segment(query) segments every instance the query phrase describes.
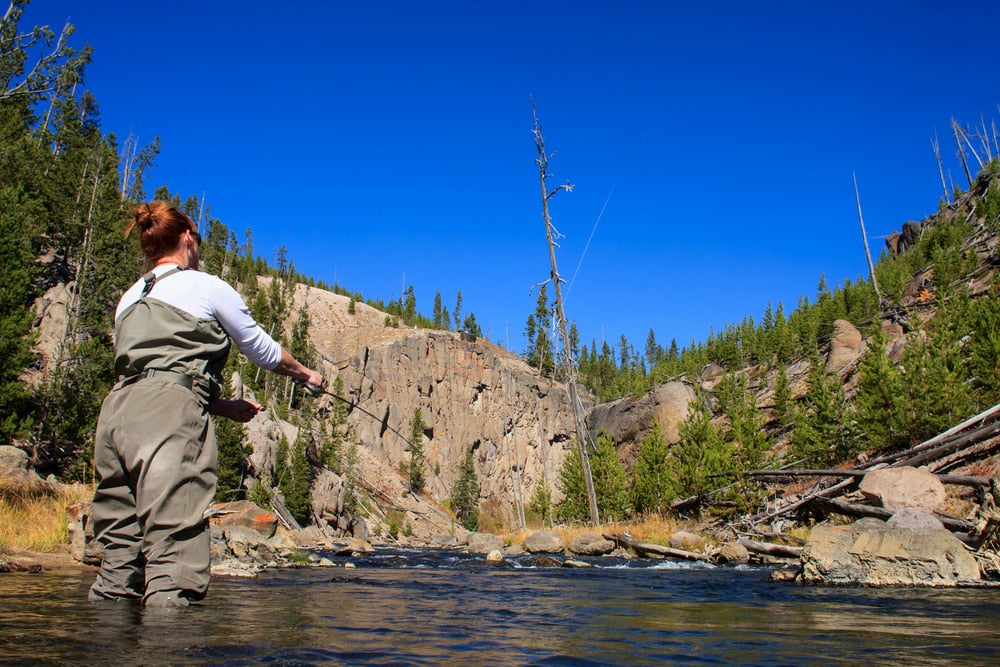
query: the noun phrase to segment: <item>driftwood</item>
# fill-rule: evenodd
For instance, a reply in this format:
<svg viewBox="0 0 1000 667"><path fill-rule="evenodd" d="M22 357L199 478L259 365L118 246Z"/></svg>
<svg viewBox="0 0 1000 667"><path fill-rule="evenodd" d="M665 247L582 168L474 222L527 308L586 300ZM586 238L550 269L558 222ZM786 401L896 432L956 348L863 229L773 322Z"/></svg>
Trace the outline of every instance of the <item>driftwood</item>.
<svg viewBox="0 0 1000 667"><path fill-rule="evenodd" d="M788 546L761 542L742 537L737 541L750 552L783 558L799 558L802 551L802 547Z"/></svg>
<svg viewBox="0 0 1000 667"><path fill-rule="evenodd" d="M802 469L800 470L761 470L743 471L743 475L749 477L831 477L837 476L844 477L862 477L873 471L860 469ZM968 476L937 474L938 479L945 484L959 485L975 487L988 487L990 483L990 478L982 476Z"/></svg>
<svg viewBox="0 0 1000 667"><path fill-rule="evenodd" d="M856 503L849 503L828 498L816 497L809 503L819 509L853 517L870 517L887 520L894 514L894 510ZM967 521L939 515L934 516L951 532L968 533L974 531L975 527L972 523Z"/></svg>
<svg viewBox="0 0 1000 667"><path fill-rule="evenodd" d="M626 535L620 534L603 535L607 539L615 541L619 545L627 547L641 553L649 553L669 557L688 560L709 561L709 557L703 554L673 548L650 543L640 542Z"/></svg>

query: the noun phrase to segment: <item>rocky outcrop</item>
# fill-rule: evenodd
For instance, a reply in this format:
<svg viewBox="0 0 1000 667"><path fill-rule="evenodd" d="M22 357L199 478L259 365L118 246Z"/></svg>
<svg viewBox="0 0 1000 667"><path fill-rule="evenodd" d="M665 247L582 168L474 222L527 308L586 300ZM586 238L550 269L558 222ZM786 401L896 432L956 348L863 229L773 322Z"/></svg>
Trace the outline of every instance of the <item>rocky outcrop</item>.
<svg viewBox="0 0 1000 667"><path fill-rule="evenodd" d="M638 398L628 397L596 406L587 417L587 426L592 438L596 438L604 431L617 443L632 443L631 447L622 453L626 459L631 458L637 450L638 445L648 433L654 422L659 424L666 442L673 443L679 440L678 426L688 415L688 404L695 396L695 390L689 383L672 381L657 386Z"/></svg>
<svg viewBox="0 0 1000 667"><path fill-rule="evenodd" d="M980 579L980 570L975 559L952 533L943 529L916 529L890 525L877 519L866 518L847 526L818 525L814 528L809 541L802 554L801 581L808 584L889 586L894 585L919 586L953 586L961 582Z"/></svg>
<svg viewBox="0 0 1000 667"><path fill-rule="evenodd" d="M529 499L543 476L552 484L576 434L567 394L563 385L541 377L519 357L485 340L448 331L424 330L386 326L386 315L361 303L353 303L347 297L298 285L290 311L296 314L304 301L309 307L311 337L322 359L322 371L330 388L339 375L347 400L368 412L349 410L348 424L358 445L355 472L376 497L399 499L407 494L399 465L409 460L410 421L418 408L425 427L421 438L428 465L424 497L432 504L440 504L449 496L464 456L472 452L483 503L514 524L513 498L518 484L521 497ZM400 504L416 535L450 532L447 515L428 519L425 508ZM324 489L313 494L324 512L334 515L342 505L334 480L323 478ZM268 465L268 437L255 441L255 464Z"/></svg>
<svg viewBox="0 0 1000 667"><path fill-rule="evenodd" d="M861 333L850 321L839 319L834 321L829 353L827 358L826 369L827 373L838 373L858 358L864 349L864 342Z"/></svg>

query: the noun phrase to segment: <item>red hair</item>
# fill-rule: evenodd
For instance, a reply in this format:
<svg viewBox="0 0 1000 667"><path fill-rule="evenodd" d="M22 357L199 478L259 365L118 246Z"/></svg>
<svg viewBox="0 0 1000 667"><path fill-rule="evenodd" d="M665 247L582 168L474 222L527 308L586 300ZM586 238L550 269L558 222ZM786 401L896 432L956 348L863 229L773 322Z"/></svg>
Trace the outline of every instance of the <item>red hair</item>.
<svg viewBox="0 0 1000 667"><path fill-rule="evenodd" d="M153 263L176 250L180 242L180 237L187 231L197 231L192 219L163 201L153 201L136 206L132 220L125 227L124 233L126 237L135 226L139 228L141 247L147 261Z"/></svg>

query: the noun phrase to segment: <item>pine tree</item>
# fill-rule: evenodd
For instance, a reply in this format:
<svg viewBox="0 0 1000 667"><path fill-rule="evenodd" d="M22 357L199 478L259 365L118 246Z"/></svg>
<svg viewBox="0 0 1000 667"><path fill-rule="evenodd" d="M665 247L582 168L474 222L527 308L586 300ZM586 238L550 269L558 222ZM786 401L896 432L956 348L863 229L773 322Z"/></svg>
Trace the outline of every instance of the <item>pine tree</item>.
<svg viewBox="0 0 1000 667"><path fill-rule="evenodd" d="M856 439L852 435L854 427L854 418L851 407L847 404L843 388L838 379L827 374L821 358L814 352L810 358L809 385L802 408L797 412L792 436L793 450L796 456L805 459L812 465L820 466L831 465L852 455L855 451Z"/></svg>
<svg viewBox="0 0 1000 667"><path fill-rule="evenodd" d="M583 521L588 519L590 515L588 496L583 477L582 460L578 447L572 446L569 450L558 472L557 489L563 494L563 499L555 506L553 513L556 520L561 521Z"/></svg>
<svg viewBox="0 0 1000 667"><path fill-rule="evenodd" d="M666 443L659 423L655 421L653 426L641 443L639 453L632 473L630 493L635 514L641 515L653 513L662 513L669 509L669 505L675 496L670 465L669 449Z"/></svg>
<svg viewBox="0 0 1000 667"><path fill-rule="evenodd" d="M727 445L718 429L712 423L711 414L703 397L698 397L689 406L689 414L679 426L680 440L670 449L671 467L674 472L673 484L679 496L684 497L705 495L709 491L726 483L724 478L712 477L729 471L732 459L732 448Z"/></svg>
<svg viewBox="0 0 1000 667"><path fill-rule="evenodd" d="M528 504L527 508L530 514L540 522L542 526L551 525L552 521L552 493L543 470L541 477L536 485Z"/></svg>
<svg viewBox="0 0 1000 667"><path fill-rule="evenodd" d="M422 491L425 485L425 470L426 458L423 444L424 430L425 426L422 418L421 409L416 407L410 422L410 458L407 467L409 489L414 493L418 493Z"/></svg>
<svg viewBox="0 0 1000 667"><path fill-rule="evenodd" d="M791 385L786 370L784 366L780 366L777 372L775 384L774 396L773 419L779 428L783 429L791 425L792 407Z"/></svg>
<svg viewBox="0 0 1000 667"><path fill-rule="evenodd" d="M246 460L246 452L244 446L246 434L244 426L238 422L224 418L214 419L218 453L218 479L215 497L216 502L225 502L244 499L246 495L243 483L247 473Z"/></svg>
<svg viewBox="0 0 1000 667"><path fill-rule="evenodd" d="M311 494L312 470L306 452L306 441L302 439L301 432L291 452L290 471L290 484L282 489L288 511L301 523L307 523L312 515Z"/></svg>
<svg viewBox="0 0 1000 667"><path fill-rule="evenodd" d="M456 517L461 525L468 530L473 531L478 530L479 516L480 487L475 467L473 454L470 450L466 455L461 464L458 477L452 489L451 496L451 504Z"/></svg>
<svg viewBox="0 0 1000 667"><path fill-rule="evenodd" d="M859 378L855 401L857 408L857 450L892 450L904 447L908 444L908 429L905 424L908 418L906 414L906 392L903 385L903 379L887 354L885 348L885 338L880 327L876 325L863 358L859 365Z"/></svg>
<svg viewBox="0 0 1000 667"><path fill-rule="evenodd" d="M31 302L34 278L38 271L33 243L40 227L37 217L40 212L38 204L26 193L10 186L1 186L0 191L0 266L4 267L4 279L0 284L0 444L10 444L12 438L25 434L32 424L28 416L29 404L29 393L26 386L20 381L20 376L34 358L31 349L33 341L29 334L32 320Z"/></svg>

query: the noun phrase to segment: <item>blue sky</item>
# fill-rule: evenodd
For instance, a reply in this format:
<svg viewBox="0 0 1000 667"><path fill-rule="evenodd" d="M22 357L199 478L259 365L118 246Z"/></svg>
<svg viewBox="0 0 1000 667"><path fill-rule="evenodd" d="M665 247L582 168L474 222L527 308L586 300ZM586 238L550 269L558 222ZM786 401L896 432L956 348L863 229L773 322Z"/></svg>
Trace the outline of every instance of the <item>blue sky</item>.
<svg viewBox="0 0 1000 667"><path fill-rule="evenodd" d="M833 285L866 274L852 176L856 171L868 234L877 238L935 211L943 194L930 143L936 131L952 181L967 186L948 130L951 116L964 123L1000 121L1000 68L995 67L1000 2L853 1L828 2L388 2L171 2L36 0L27 9L24 24L76 24L74 42L95 47L86 82L101 107L103 129L123 139L131 132L144 144L159 136L163 146L147 190L163 184L184 197L204 194L212 214L240 234L251 228L256 251L272 261L282 245L301 272L384 301L399 297L405 285L414 285L419 309L429 316L436 291L451 311L458 291L489 338L520 352L525 323L549 270L532 133L531 98L536 104L551 158L551 185L574 184L550 200L554 223L563 236L557 257L568 288L567 311L585 342L626 338L640 352L651 328L660 343L686 345L749 315L759 319L769 301L793 310L800 295L813 296L821 273Z"/></svg>

